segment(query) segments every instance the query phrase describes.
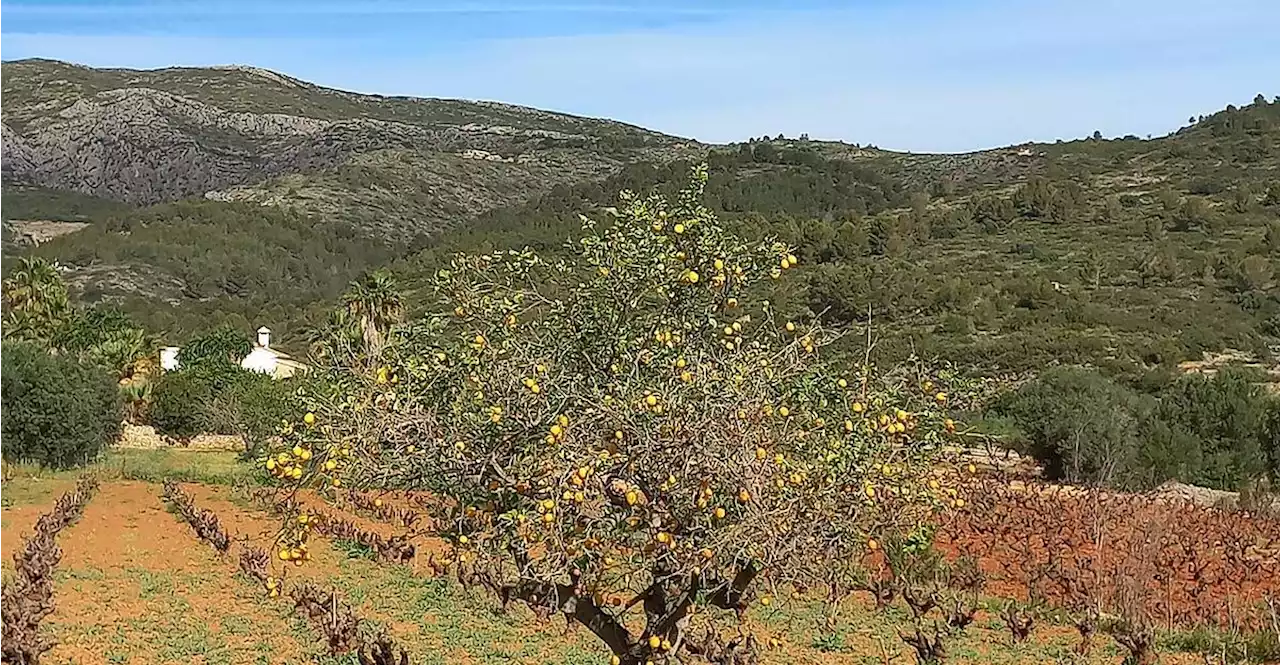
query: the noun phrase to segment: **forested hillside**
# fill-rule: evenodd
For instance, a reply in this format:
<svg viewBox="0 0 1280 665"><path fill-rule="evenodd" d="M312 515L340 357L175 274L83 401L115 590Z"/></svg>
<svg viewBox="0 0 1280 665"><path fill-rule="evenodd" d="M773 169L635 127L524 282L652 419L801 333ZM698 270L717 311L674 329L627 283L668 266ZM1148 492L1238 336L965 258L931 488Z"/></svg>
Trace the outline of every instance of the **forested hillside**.
<svg viewBox="0 0 1280 665"><path fill-rule="evenodd" d="M956 156L841 151L842 146L796 141L754 142L712 152L708 201L750 236L774 234L797 247L803 284L773 298L796 316L820 316L830 323L874 323L882 353L897 358L913 352L952 358L995 372L1021 372L1060 362L1089 362L1131 375L1230 346L1265 359L1280 334L1280 309L1274 276L1280 264L1280 105L1260 98L1248 107L1223 110L1166 139L1093 139ZM526 205L488 213L421 254L399 263L407 274L427 273L452 249L526 244L553 249L575 232L578 212L605 205L619 189L644 190L677 182L686 165L673 163L661 167L635 166L604 182L559 189Z"/></svg>
<svg viewBox="0 0 1280 665"><path fill-rule="evenodd" d="M799 276L779 292L760 292L790 316L856 326L849 348L864 344L863 325L872 321L877 354L898 358L913 352L950 358L989 373L1019 373L1059 362L1087 362L1132 377L1231 347L1265 361L1280 335L1276 274L1280 252L1280 104L1263 98L1196 119L1174 135L1148 140L1094 138L957 155L903 154L844 144L778 138L712 147L624 125L496 104L364 96L329 90L269 72L241 69L98 70L48 61L5 63L5 218L90 221L89 227L27 247L6 243L6 254L30 252L58 260L79 299L118 302L148 327L178 338L222 321L245 327L267 321L293 342L353 277L388 261L411 287L455 250L527 246L554 253L576 234L580 215L612 204L620 190L674 189L697 160L710 163L707 203L748 236L775 236L797 247ZM409 306L427 306L423 294L409 293Z"/></svg>

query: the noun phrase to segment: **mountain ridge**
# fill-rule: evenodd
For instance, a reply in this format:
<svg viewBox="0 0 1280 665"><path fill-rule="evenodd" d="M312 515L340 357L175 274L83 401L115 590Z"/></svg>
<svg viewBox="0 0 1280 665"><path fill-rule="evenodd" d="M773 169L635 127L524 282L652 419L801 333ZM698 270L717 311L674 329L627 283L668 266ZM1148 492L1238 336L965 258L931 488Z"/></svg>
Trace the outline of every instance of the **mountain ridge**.
<svg viewBox="0 0 1280 665"><path fill-rule="evenodd" d="M479 152L526 163L538 162L544 154L575 152L594 169L614 167L652 153L688 153L696 143L612 121L588 119L507 104L423 98L392 98L333 90L281 75L265 76L265 70L240 67L170 68L151 70L99 69L45 59L4 62L4 179L9 182L62 189L140 205L168 202L232 188L248 187L282 176L341 168L350 157L383 149L435 154ZM430 229L392 229L393 240L403 241Z"/></svg>

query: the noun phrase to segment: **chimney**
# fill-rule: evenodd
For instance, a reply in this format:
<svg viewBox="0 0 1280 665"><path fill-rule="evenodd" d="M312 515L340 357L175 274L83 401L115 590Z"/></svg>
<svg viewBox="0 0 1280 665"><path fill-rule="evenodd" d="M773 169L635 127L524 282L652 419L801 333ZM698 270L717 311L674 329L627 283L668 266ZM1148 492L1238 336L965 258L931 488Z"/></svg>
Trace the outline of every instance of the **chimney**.
<svg viewBox="0 0 1280 665"><path fill-rule="evenodd" d="M270 338L270 331L267 327L263 326L257 330L257 340L258 346L265 348L269 348Z"/></svg>

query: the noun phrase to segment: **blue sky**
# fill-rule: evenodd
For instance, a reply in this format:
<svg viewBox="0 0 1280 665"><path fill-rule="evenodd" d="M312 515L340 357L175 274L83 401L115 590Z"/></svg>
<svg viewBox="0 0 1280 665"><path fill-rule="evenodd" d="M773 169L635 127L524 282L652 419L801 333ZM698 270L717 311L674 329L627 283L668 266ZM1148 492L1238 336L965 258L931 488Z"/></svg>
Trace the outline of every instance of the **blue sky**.
<svg viewBox="0 0 1280 665"><path fill-rule="evenodd" d="M790 0L569 0L559 1L257 0L18 0L0 5L0 57L49 57L92 65L152 68L173 65L248 64L274 69L315 83L362 92L496 100L619 120L705 141L724 142L780 132L906 150L951 152L1091 134L1163 134L1185 123L1187 117L1250 101L1255 94L1280 95L1280 0Z"/></svg>

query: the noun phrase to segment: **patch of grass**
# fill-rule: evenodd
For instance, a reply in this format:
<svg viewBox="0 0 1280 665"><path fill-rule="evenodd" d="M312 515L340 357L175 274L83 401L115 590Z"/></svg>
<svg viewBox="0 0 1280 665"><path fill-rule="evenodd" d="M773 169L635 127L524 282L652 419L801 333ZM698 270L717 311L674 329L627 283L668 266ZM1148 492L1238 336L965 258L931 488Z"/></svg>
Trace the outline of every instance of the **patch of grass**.
<svg viewBox="0 0 1280 665"><path fill-rule="evenodd" d="M102 570L95 568L85 568L83 569L57 569L54 573L54 579L58 582L68 582L78 592L82 592L86 584L93 585L99 584L106 578L106 574Z"/></svg>
<svg viewBox="0 0 1280 665"><path fill-rule="evenodd" d="M94 464L78 469L54 471L31 465L5 465L10 478L4 482L3 506L10 507L46 503L73 486L76 479L85 474L96 474L103 480L133 480L158 483L168 479L184 482L220 485L250 486L260 484L260 476L250 464L239 460L235 452L176 449L141 450L121 449L111 451Z"/></svg>
<svg viewBox="0 0 1280 665"><path fill-rule="evenodd" d="M812 642L812 648L825 653L837 653L844 652L847 648L845 634L843 630L822 631Z"/></svg>
<svg viewBox="0 0 1280 665"><path fill-rule="evenodd" d="M30 465L6 465L7 478L3 484L3 494L0 498L0 505L6 508L51 502L61 493L73 487L76 478L80 472L75 470L61 471L53 471Z"/></svg>
<svg viewBox="0 0 1280 665"><path fill-rule="evenodd" d="M348 559L363 559L374 560L377 556L377 552L371 547L367 545L356 541L344 539L336 539L332 541L335 548L345 553Z"/></svg>
<svg viewBox="0 0 1280 665"><path fill-rule="evenodd" d="M145 599L151 599L158 595L171 595L174 590L174 581L169 573L144 570L137 570L140 586L140 598Z"/></svg>
<svg viewBox="0 0 1280 665"><path fill-rule="evenodd" d="M370 624L386 626L398 643L410 652L412 662L435 663L457 662L464 657L474 662L563 663L599 663L606 653L604 647L582 627L569 637L562 637L564 623L557 618L546 624L537 624L531 615L513 605L511 615L495 612L496 601L487 595L469 593L453 583L435 578L416 576L410 567L382 565L366 559L346 559L340 562L341 572L330 581Z"/></svg>
<svg viewBox="0 0 1280 665"><path fill-rule="evenodd" d="M1273 630L1262 630L1247 634L1234 631L1227 631L1203 626L1190 630L1166 632L1160 635L1158 643L1160 651L1172 651L1201 654L1222 662L1280 663L1280 634Z"/></svg>
<svg viewBox="0 0 1280 665"><path fill-rule="evenodd" d="M235 452L173 449L151 450L121 450L113 452L101 465L104 471L123 479L158 483L168 479L184 482L224 485L241 484L256 484L259 477L248 463L240 461Z"/></svg>
<svg viewBox="0 0 1280 665"><path fill-rule="evenodd" d="M156 643L158 655L163 659L190 662L198 656L206 663L231 663L230 652L224 641L212 632L206 624L194 621L178 620L178 625L156 636L160 639Z"/></svg>

